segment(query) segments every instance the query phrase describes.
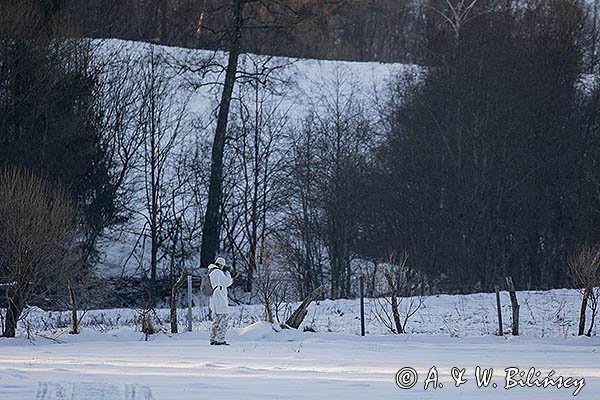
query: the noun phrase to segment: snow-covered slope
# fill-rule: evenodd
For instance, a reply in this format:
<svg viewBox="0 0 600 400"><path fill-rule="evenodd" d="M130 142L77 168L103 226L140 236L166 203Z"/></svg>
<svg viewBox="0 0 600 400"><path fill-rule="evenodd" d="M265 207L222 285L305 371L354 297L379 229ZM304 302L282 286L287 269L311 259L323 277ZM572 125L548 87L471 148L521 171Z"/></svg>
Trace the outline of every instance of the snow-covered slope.
<svg viewBox="0 0 600 400"><path fill-rule="evenodd" d="M208 166L210 161L210 145L214 131L214 124L226 59L226 53L198 50L193 50L111 39L94 41L98 61L109 75L130 74L132 80L149 73L148 61L150 56L157 61L156 71L165 79L161 83L169 94L167 101L170 107L183 107L182 131L178 138L178 149L173 152L173 161L181 156L181 150L193 150L198 145L201 160ZM377 116L373 107L379 101L384 101L390 79L404 71L418 72L419 68L413 65L295 59L247 54L240 56L239 82L248 82L247 75L270 70L264 91L268 93L269 105L277 108L290 129L306 118L310 109L319 109L324 96L341 96L363 104L366 112L376 120ZM100 245L101 261L98 267L98 274L104 276L117 276L125 272L140 275L141 269L147 268L149 256L149 245L143 241L143 234L147 228L144 219L144 187L139 174L128 178L136 188L131 205L131 222L110 231ZM234 95L236 99L241 97L244 87L238 82ZM186 266L193 271L197 266L197 259L191 258ZM235 102L232 106L232 120L239 106ZM173 168L174 161L168 167ZM167 175L174 172L167 170Z"/></svg>

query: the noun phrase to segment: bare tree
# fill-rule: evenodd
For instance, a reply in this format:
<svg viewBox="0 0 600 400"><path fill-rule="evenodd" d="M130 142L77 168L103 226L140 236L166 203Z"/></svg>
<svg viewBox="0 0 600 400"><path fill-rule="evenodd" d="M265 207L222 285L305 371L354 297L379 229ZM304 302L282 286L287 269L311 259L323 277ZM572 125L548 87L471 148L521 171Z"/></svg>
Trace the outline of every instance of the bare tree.
<svg viewBox="0 0 600 400"><path fill-rule="evenodd" d="M141 75L143 80L139 118L139 128L143 133L143 153L142 170L144 186L144 199L145 211L143 215L148 229L148 236L150 240L150 278L153 283L157 280L157 269L160 256L159 251L168 241L166 229L170 205L177 190L172 188L178 185L174 178L172 171L174 150L182 139L185 110L185 102L175 96L175 86L170 80L164 63L160 57L154 53L154 48L151 44Z"/></svg>
<svg viewBox="0 0 600 400"><path fill-rule="evenodd" d="M315 109L314 113L315 119L313 128L317 135L314 151L316 155L318 201L324 217L323 224L323 238L326 243L331 275L331 294L332 298L347 297L351 295L352 260L356 254L357 236L359 225L359 210L357 206L366 196L366 175L369 150L376 137L364 106L355 100L356 86L345 74L343 69L337 69L332 77L324 82L324 89L314 105Z"/></svg>
<svg viewBox="0 0 600 400"><path fill-rule="evenodd" d="M269 76L262 82L253 79L249 84L240 86L238 100L239 110L235 115L232 137L231 163L226 174L224 208L224 224L226 235L226 240L236 261L239 259L245 276L245 290L249 293L258 264L263 263L263 259L270 250L263 248L276 232L280 218L279 214L285 197L283 189L287 167L286 158L289 152L286 144L288 121L287 112L281 102L284 97L275 76ZM260 57L254 61L253 69L258 74L262 64Z"/></svg>
<svg viewBox="0 0 600 400"><path fill-rule="evenodd" d="M188 273L187 270L183 270L180 276L174 284L171 289L170 310L170 317L171 333L178 333L178 321L177 312L178 290L184 283L187 278Z"/></svg>
<svg viewBox="0 0 600 400"><path fill-rule="evenodd" d="M445 9L432 6L432 7L442 18L445 23L449 24L451 29L454 33L456 41L460 39L461 31L464 25L470 20L477 16L479 12L476 12L475 7L479 0L444 0Z"/></svg>
<svg viewBox="0 0 600 400"><path fill-rule="evenodd" d="M228 58L224 83L219 108L211 156L211 171L207 205L204 219L201 254L201 266L208 266L214 259L219 247L219 234L221 221L220 212L222 205L223 165L223 159L225 148L225 141L231 101L237 72L239 56L241 51L241 44L244 27L244 11L247 1L241 0L235 0L232 11L233 21L233 27L229 35Z"/></svg>
<svg viewBox="0 0 600 400"><path fill-rule="evenodd" d="M0 276L2 280L13 283L8 292L6 313L3 336L15 337L17 323L25 306L31 301L60 286L64 292L69 271L76 264L76 253L74 249L77 224L76 213L62 193L50 191L42 179L15 168L6 168L0 172Z"/></svg>
<svg viewBox="0 0 600 400"><path fill-rule="evenodd" d="M278 18L296 14L294 8L288 1L276 0L233 0L231 4L222 8L225 13L225 30L222 29L223 21L219 21L217 25L208 21L203 21L203 29L208 30L214 33L220 31L222 39L220 44L228 51L228 59L224 69L225 75L219 104L211 156L211 169L207 203L202 234L201 265L206 266L213 261L219 247L223 193L223 170L225 146L228 121L234 86L240 76L250 79L260 79L266 75L262 72L257 75L238 72L238 62L243 49L244 33L249 29L257 30L266 29L272 29L280 23Z"/></svg>
<svg viewBox="0 0 600 400"><path fill-rule="evenodd" d="M168 209L164 210L165 214L166 235L165 250L169 255L169 273L171 284L182 270L189 270L185 263L198 254L200 246L201 224L202 214L201 216L202 204L205 199L204 192L198 192L202 184L198 181L204 179L206 170L196 164L194 150L190 151L186 145L174 155L175 159L169 191L170 201Z"/></svg>
<svg viewBox="0 0 600 400"><path fill-rule="evenodd" d="M271 244L268 249L264 249L264 254L261 263L257 265L256 278L254 282L254 288L261 302L265 308L265 315L268 322L273 323L276 316L279 321L279 310L282 304L286 299L288 293L287 288L287 281L283 273L275 268L274 259L276 255L276 249L274 244Z"/></svg>
<svg viewBox="0 0 600 400"><path fill-rule="evenodd" d="M357 253L360 214L362 210L360 206L365 197L368 163L371 147L377 140L377 136L364 105L355 101L355 95L359 89L343 68L339 68L322 80L320 93L311 93L311 107L302 127L295 132L291 147L293 152L289 175L289 210L284 221L285 227L281 235L282 248L297 279L300 297L305 297L324 282L326 275L330 276L330 293L333 298L352 296L353 260Z"/></svg>
<svg viewBox="0 0 600 400"><path fill-rule="evenodd" d="M571 255L568 261L568 268L570 276L574 284L581 288L583 297L580 312L578 331L578 335L583 335L585 330L587 308L589 307L591 311L591 320L589 328L586 335L590 337L598 310L599 289L600 283L600 246L590 246L584 243Z"/></svg>
<svg viewBox="0 0 600 400"><path fill-rule="evenodd" d="M421 286L422 282L418 273L407 267L408 255L405 251L397 258L393 252L389 258L390 268L385 268L383 273L388 286L388 296L376 300L376 307L375 312L376 316L392 333L399 334L404 334L409 320L422 308L426 299Z"/></svg>
<svg viewBox="0 0 600 400"><path fill-rule="evenodd" d="M104 130L105 144L108 155L108 167L113 176L117 206L121 213L132 209L136 190L136 172L140 167L144 154L140 151L144 143L144 129L139 129L141 93L144 93L143 86L143 81L140 77L139 66L144 64L143 56L136 56L123 46L119 46L113 49L109 44L110 51L101 43L98 47L98 52L108 52L104 57L97 57L97 69L102 71L98 96L100 107L103 111L101 124ZM126 220L130 215L121 215L122 220Z"/></svg>
<svg viewBox="0 0 600 400"><path fill-rule="evenodd" d="M303 125L295 132L291 147L292 153L288 177L285 181L286 185L286 212L284 217L282 229L278 232L278 242L289 267L290 273L295 280L296 291L299 298L305 298L313 291L325 283L324 265L326 260L325 249L321 227L323 213L319 205L318 187L319 183L317 165L318 160L315 148L317 141L317 133L313 127L313 117L309 115Z"/></svg>

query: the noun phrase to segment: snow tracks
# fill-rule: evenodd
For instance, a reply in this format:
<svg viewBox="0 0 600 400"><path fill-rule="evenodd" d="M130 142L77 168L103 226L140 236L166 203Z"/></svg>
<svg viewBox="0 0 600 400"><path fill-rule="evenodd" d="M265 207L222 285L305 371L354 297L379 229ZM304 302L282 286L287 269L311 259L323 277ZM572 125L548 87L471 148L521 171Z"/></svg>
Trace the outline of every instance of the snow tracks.
<svg viewBox="0 0 600 400"><path fill-rule="evenodd" d="M38 388L35 400L122 400L154 400L151 391L149 387L132 384L127 384L119 386L111 384L89 383L40 382Z"/></svg>

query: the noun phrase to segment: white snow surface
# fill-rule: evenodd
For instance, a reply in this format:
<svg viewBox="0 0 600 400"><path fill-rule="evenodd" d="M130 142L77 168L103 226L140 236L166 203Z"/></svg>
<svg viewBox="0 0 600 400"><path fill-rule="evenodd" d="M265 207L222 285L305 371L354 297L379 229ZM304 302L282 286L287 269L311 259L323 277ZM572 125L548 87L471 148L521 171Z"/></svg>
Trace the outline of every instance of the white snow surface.
<svg viewBox="0 0 600 400"><path fill-rule="evenodd" d="M318 332L287 329L260 321L263 311L260 306L232 306L231 327L226 337L231 346L209 346L208 339L210 326L204 307L194 307L193 332L185 332L185 310L180 310L180 334L168 334L167 310L157 310L159 333L147 338L139 330L139 311L125 309L89 311L83 318L81 335L68 335L67 314L33 309L19 327L19 336L14 339L0 338L0 399L146 399L311 399L334 398L347 399L382 398L429 399L571 399L577 388L574 383L583 384L575 398L596 400L600 392L600 338L594 330L592 337L575 337L580 293L565 289L542 292L518 292L521 309L521 336L496 336L495 294L433 296L426 299L425 305L408 324L408 335L390 335L373 314L375 300L367 298L367 336L360 337L359 300L327 300L312 304L302 327L310 326ZM507 369L513 367L525 373L531 369L540 382L549 376L554 379L572 377L569 387L514 387L507 389ZM411 389L400 389L396 383L396 374L402 368L413 368L418 375L418 382ZM488 386L479 388L475 378L476 367L493 368L493 376ZM502 293L505 330L510 333L510 319L507 295ZM452 372L453 367L464 369L465 383L456 388ZM432 381L425 391L425 381L434 368L438 375L437 389Z"/></svg>
<svg viewBox="0 0 600 400"><path fill-rule="evenodd" d="M229 333L230 346L209 346L206 331L173 335L155 335L145 342L138 333L120 330L101 337L86 333L61 344L39 339L33 344L23 340L0 340L0 396L4 399L196 399L205 398L228 399L320 399L324 398L361 399L367 398L442 399L456 398L465 399L565 399L573 397L576 388L536 387L517 387L506 389L506 368L515 367L525 371L534 368L541 373L541 380L555 370L554 377L584 379L585 384L577 394L578 399L596 399L600 391L599 338L542 339L526 337L505 338L492 336L461 338L428 335L362 336L328 333L306 333L289 330L274 331L269 324L257 323L242 330L235 330ZM418 383L410 389L400 389L395 382L396 372L405 367L414 368L418 375ZM478 388L474 376L476 366L495 370L489 387ZM451 373L453 367L465 368L466 383L456 388ZM424 388L424 381L434 366L438 374L438 380L443 386Z"/></svg>

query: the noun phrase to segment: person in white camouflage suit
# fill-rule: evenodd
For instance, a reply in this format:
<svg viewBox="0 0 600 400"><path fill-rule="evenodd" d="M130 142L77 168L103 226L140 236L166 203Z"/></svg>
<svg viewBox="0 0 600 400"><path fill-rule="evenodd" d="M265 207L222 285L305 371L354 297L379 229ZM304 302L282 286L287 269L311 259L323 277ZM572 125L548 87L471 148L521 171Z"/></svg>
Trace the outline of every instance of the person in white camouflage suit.
<svg viewBox="0 0 600 400"><path fill-rule="evenodd" d="M214 291L210 299L209 307L212 313L213 319L210 341L210 345L229 345L225 340L228 325L228 317L229 313L228 296L227 288L232 285L233 281L230 272L225 270L225 261L222 257L218 257L214 264L210 264L208 268L208 273L210 277L210 281Z"/></svg>

